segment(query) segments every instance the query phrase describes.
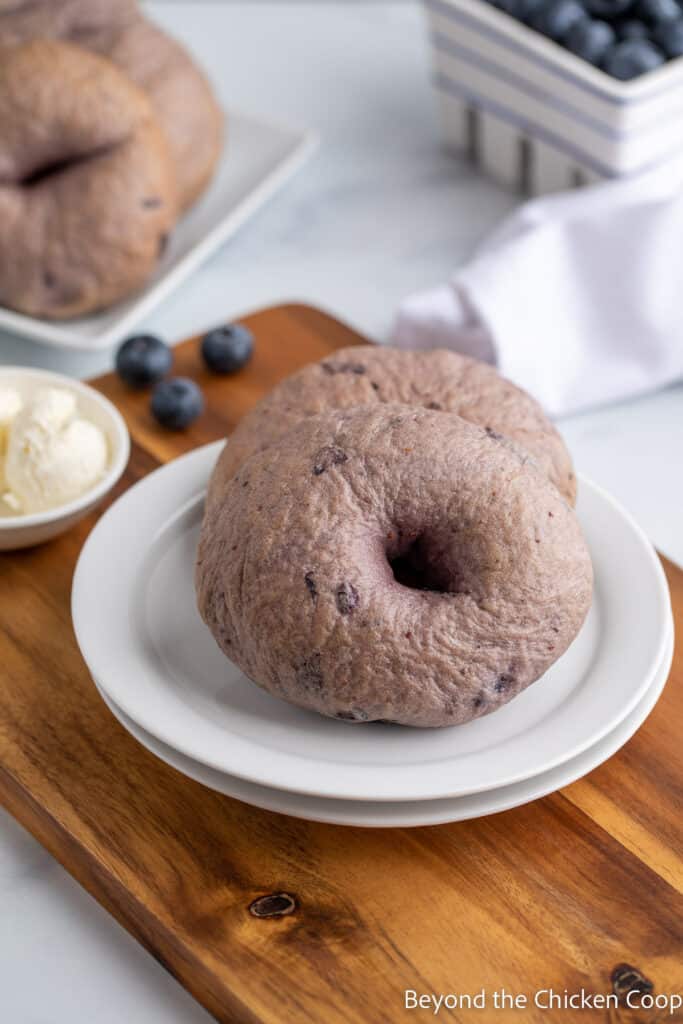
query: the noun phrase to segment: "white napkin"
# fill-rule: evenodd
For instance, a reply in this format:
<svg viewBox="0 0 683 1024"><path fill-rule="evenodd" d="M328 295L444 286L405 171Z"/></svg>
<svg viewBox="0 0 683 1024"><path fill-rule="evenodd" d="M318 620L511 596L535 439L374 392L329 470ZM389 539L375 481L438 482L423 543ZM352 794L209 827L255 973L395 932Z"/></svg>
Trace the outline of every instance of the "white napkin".
<svg viewBox="0 0 683 1024"><path fill-rule="evenodd" d="M495 364L502 373L533 394L553 416L640 394L683 378L683 160L636 178L610 182L527 202L505 220L447 285L407 298L399 310L391 341L402 348L447 347Z"/></svg>

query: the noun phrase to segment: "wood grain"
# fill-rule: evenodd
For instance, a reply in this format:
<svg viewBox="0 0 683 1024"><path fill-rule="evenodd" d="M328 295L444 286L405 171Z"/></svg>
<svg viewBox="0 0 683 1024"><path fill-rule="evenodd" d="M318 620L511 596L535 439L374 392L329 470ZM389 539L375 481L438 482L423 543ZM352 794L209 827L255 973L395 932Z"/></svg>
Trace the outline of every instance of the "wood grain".
<svg viewBox="0 0 683 1024"><path fill-rule="evenodd" d="M607 764L560 793L519 809L472 822L412 830L373 831L312 824L255 809L204 789L153 758L122 729L102 705L77 649L70 624L69 601L72 570L94 516L57 542L34 550L0 555L0 680L0 800L100 902L222 1022L281 1024L291 1022L391 1022L404 1020L403 991L476 993L482 988L530 994L541 988L610 993L614 968L625 963L637 968L661 992L683 992L683 744L683 661L678 652L664 696L635 738ZM153 425L145 396L130 393L112 376L96 383L123 410L136 443L121 490L162 462L187 449L222 436L266 389L294 367L359 338L337 322L301 306L262 312L248 319L258 341L253 365L232 379L209 378L200 368L196 344L189 342L177 349L176 370L200 378L208 398L208 414L184 435L166 434ZM622 1021L643 1024L683 1018L649 1010L496 1011L488 1009L441 1011L442 1019L477 1022ZM665 563L678 622L683 622L683 571ZM407 1018L433 1019L425 1008Z"/></svg>

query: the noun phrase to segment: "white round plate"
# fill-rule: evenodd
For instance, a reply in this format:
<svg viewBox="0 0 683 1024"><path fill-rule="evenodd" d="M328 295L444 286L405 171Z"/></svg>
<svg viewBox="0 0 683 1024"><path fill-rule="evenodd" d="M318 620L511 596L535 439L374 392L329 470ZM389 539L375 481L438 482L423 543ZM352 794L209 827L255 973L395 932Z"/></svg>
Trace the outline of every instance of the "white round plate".
<svg viewBox="0 0 683 1024"><path fill-rule="evenodd" d="M263 785L328 798L395 801L456 797L509 785L550 770L597 743L631 712L651 684L663 656L670 617L668 588L659 560L643 533L614 501L588 481L581 481L578 512L592 555L596 579L593 607L575 643L543 678L503 708L468 725L438 730L422 730L376 724L353 726L294 708L254 686L220 651L196 611L193 583L194 560L206 486L221 443L202 448L157 470L129 490L102 517L85 544L73 579L72 612L77 641L92 674L123 712L158 739L211 768Z"/></svg>
<svg viewBox="0 0 683 1024"><path fill-rule="evenodd" d="M390 803L385 802L351 801L313 797L260 786L216 771L177 752L149 734L122 712L101 688L100 694L112 713L134 738L160 759L183 774L214 790L254 806L300 818L332 824L367 827L414 827L466 820L507 810L547 795L579 779L609 758L627 742L645 720L657 702L668 677L673 653L673 627L671 627L663 662L650 687L632 712L607 736L582 754L547 772L513 785L460 798Z"/></svg>

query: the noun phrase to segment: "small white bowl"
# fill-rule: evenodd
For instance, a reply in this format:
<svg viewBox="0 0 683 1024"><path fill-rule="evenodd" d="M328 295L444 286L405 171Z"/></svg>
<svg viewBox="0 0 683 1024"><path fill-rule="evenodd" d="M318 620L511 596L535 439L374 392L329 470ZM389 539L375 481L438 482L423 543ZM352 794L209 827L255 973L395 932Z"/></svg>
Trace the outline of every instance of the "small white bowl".
<svg viewBox="0 0 683 1024"><path fill-rule="evenodd" d="M90 489L80 497L56 508L37 513L9 516L0 515L0 551L14 550L40 544L64 532L74 525L103 500L120 478L128 462L130 451L130 437L123 417L111 402L88 385L60 374L28 368L0 366L0 386L15 389L26 399L38 389L47 386L58 387L73 392L77 397L79 413L100 428L107 438L109 453L108 467L103 477Z"/></svg>

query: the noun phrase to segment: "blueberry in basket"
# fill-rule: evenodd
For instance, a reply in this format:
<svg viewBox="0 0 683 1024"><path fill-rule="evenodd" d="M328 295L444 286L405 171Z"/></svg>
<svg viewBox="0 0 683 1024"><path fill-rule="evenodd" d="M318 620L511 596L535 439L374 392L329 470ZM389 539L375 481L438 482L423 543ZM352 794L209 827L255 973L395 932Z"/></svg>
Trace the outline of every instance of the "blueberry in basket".
<svg viewBox="0 0 683 1024"><path fill-rule="evenodd" d="M613 77L623 80L629 80L647 72L655 69L665 62L664 54L653 44L646 40L631 39L620 42L605 55L604 68Z"/></svg>
<svg viewBox="0 0 683 1024"><path fill-rule="evenodd" d="M167 429L174 430L183 430L200 416L204 408L204 399L200 387L193 381L187 378L177 377L159 382L154 389L151 400L151 411L158 423Z"/></svg>
<svg viewBox="0 0 683 1024"><path fill-rule="evenodd" d="M669 58L674 58L683 55L683 17L680 17L674 21L664 23L657 25L653 33L653 37L661 47Z"/></svg>
<svg viewBox="0 0 683 1024"><path fill-rule="evenodd" d="M172 365L172 351L159 337L151 335L137 335L127 339L118 350L115 361L116 370L121 379L130 386L136 388L145 388L163 378Z"/></svg>
<svg viewBox="0 0 683 1024"><path fill-rule="evenodd" d="M215 373L222 374L230 374L238 371L248 363L252 355L253 349L253 335L246 327L240 324L228 324L209 331L203 338L201 344L201 352L208 369Z"/></svg>
<svg viewBox="0 0 683 1024"><path fill-rule="evenodd" d="M638 0L634 8L634 12L643 22L658 25L664 22L674 21L681 17L682 11L677 0Z"/></svg>
<svg viewBox="0 0 683 1024"><path fill-rule="evenodd" d="M530 22L536 11L545 5L546 0L491 0L496 6L518 20L526 22Z"/></svg>
<svg viewBox="0 0 683 1024"><path fill-rule="evenodd" d="M562 40L578 24L586 19L585 9L578 0L550 0L536 10L530 20L531 27L555 40Z"/></svg>
<svg viewBox="0 0 683 1024"><path fill-rule="evenodd" d="M646 39L649 37L650 29L646 23L633 19L624 19L626 20L614 22L614 26L617 36L620 40L633 39Z"/></svg>
<svg viewBox="0 0 683 1024"><path fill-rule="evenodd" d="M669 60L683 56L683 0L489 0L492 4L616 79L627 81L659 68Z"/></svg>
<svg viewBox="0 0 683 1024"><path fill-rule="evenodd" d="M603 18L611 22L615 19L621 17L627 12L631 12L634 5L634 0L585 0L584 5L588 14L592 16Z"/></svg>
<svg viewBox="0 0 683 1024"><path fill-rule="evenodd" d="M573 25L566 37L565 44L569 50L596 66L600 66L608 52L616 43L617 37L615 30L607 21L584 18Z"/></svg>

